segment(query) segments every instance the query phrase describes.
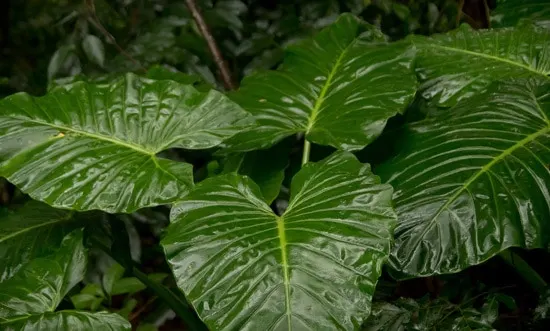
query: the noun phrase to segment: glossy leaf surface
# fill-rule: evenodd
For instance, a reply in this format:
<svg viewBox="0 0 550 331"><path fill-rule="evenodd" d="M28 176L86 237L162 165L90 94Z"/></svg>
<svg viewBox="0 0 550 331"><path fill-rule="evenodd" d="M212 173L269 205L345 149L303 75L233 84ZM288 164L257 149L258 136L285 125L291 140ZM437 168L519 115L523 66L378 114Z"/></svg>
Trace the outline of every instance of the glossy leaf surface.
<svg viewBox="0 0 550 331"><path fill-rule="evenodd" d="M171 223L162 244L179 286L211 330L357 330L370 310L370 303L382 265L388 255L395 219L391 204L392 187L380 184L379 178L372 174L368 165L362 165L350 153L338 153L318 163L309 163L294 177L289 207L282 216L275 215L263 200L259 188L248 178L233 174L210 178L201 183L181 202L174 206L171 216Z"/></svg>
<svg viewBox="0 0 550 331"><path fill-rule="evenodd" d="M38 315L33 315L25 319L15 321L9 324L1 325L0 326L5 327L4 331L45 331L60 330L83 331L97 330L106 331L131 331L131 325L121 315L104 312L96 312L92 313L84 311L67 310L56 312L48 312Z"/></svg>
<svg viewBox="0 0 550 331"><path fill-rule="evenodd" d="M0 217L0 282L12 277L19 269L36 257L47 255L54 252L59 246L64 236L77 226L79 222L70 222L74 220L70 211L55 209L39 202L30 202L4 217Z"/></svg>
<svg viewBox="0 0 550 331"><path fill-rule="evenodd" d="M155 81L129 74L109 84L93 84L80 82L56 88L45 96L37 98L22 93L13 95L0 101L0 175L5 177L35 199L46 202L52 206L80 210L99 209L109 212L130 212L143 207L169 203L185 194L192 184L192 165L156 157L157 153L169 148L203 149L213 147L251 123L250 116L237 105L218 92L200 93L192 87L167 80Z"/></svg>
<svg viewBox="0 0 550 331"><path fill-rule="evenodd" d="M117 315L104 313L95 314L67 311L54 312L56 308L67 293L72 287L82 280L86 267L86 253L82 241L83 235L81 230L76 230L65 237L57 251L51 255L35 258L18 271L13 277L0 283L0 329L5 330L52 330L61 328L65 326L72 330L90 330L94 329L117 330L130 330L129 323Z"/></svg>
<svg viewBox="0 0 550 331"><path fill-rule="evenodd" d="M463 101L447 113L408 127L402 138L404 145L398 156L376 169L396 189L394 196L399 223L395 233L396 241L390 262L396 274L403 273L407 276L423 276L456 272L485 261L508 247L541 248L548 247L550 236L550 172L548 168L550 161L550 80L531 78L500 85L492 85L487 92Z"/></svg>
<svg viewBox="0 0 550 331"><path fill-rule="evenodd" d="M382 302L373 304L373 312L367 321L364 326L363 331L405 331L428 330L462 330L491 331L496 330L492 327L498 317L499 302L491 295L479 310L473 307L473 300L467 300L456 305L443 298L432 300L426 297L416 301L410 298L401 298L392 303Z"/></svg>
<svg viewBox="0 0 550 331"><path fill-rule="evenodd" d="M452 106L462 99L468 98L487 87L490 83L502 79L535 76L546 77L550 72L550 34L545 30L527 25L517 28L486 30L474 30L465 24L458 29L443 35L437 35L432 38L417 36L411 38L417 49L416 70L421 84L420 88L423 97L430 99L434 98L438 105L446 107Z"/></svg>
<svg viewBox="0 0 550 331"><path fill-rule="evenodd" d="M550 3L546 0L498 0L496 8L491 11L491 27L509 27L514 26L523 19L529 19L541 26L550 27Z"/></svg>
<svg viewBox="0 0 550 331"><path fill-rule="evenodd" d="M269 147L285 137L298 133L305 133L308 140L321 145L327 145L346 150L359 150L376 138L385 126L387 119L403 111L415 92L416 79L411 67L413 53L406 43L388 44L380 31L361 22L354 15L344 14L336 22L319 33L315 38L288 48L281 70L257 73L244 79L240 89L230 97L256 117L259 126L237 135L227 143L230 148L243 151Z"/></svg>

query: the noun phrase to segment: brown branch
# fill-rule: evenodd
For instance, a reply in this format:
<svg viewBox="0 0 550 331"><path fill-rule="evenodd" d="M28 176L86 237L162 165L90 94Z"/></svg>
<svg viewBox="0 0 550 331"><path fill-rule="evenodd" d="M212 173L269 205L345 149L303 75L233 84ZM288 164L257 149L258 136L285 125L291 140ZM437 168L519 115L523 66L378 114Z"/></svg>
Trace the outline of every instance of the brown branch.
<svg viewBox="0 0 550 331"><path fill-rule="evenodd" d="M209 49L218 68L220 72L221 77L224 84L227 89L233 90L237 87L233 82L230 72L226 63L223 58L223 57L209 28L204 20L203 16L200 12L195 0L185 0L186 4L192 15L203 37L206 41Z"/></svg>
<svg viewBox="0 0 550 331"><path fill-rule="evenodd" d="M99 19L96 14L94 0L85 0L88 10L89 20L110 42L112 44L116 47L118 51L135 65L141 70L145 72L147 71L142 65L121 47L118 44L115 39L105 28L101 23Z"/></svg>

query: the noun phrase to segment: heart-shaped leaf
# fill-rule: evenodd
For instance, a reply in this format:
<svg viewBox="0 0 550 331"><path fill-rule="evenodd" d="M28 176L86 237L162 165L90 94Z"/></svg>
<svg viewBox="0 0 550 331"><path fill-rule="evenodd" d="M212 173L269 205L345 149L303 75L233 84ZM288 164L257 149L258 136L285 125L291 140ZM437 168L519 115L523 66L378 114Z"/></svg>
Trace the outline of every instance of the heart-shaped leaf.
<svg viewBox="0 0 550 331"><path fill-rule="evenodd" d="M528 25L515 28L476 31L464 24L458 30L429 38L418 36L411 37L417 48L416 70L421 83L422 96L428 99L433 98L438 105L446 107L453 106L459 101L469 97L485 88L492 82L508 78L527 77L533 75L545 77L550 73L550 34L546 30Z"/></svg>
<svg viewBox="0 0 550 331"><path fill-rule="evenodd" d="M115 314L103 313L90 313L74 311L55 311L62 299L73 286L82 280L86 266L86 253L82 243L82 230L76 230L64 238L57 252L48 256L35 258L21 269L11 278L0 283L0 329L5 330L56 330L60 327L81 330L130 330L130 324L121 317Z"/></svg>
<svg viewBox="0 0 550 331"><path fill-rule="evenodd" d="M143 207L169 203L185 194L192 184L192 165L159 158L156 154L169 148L203 149L215 146L252 123L250 116L237 105L218 92L200 93L192 87L171 81L155 81L129 74L109 84L93 84L81 82L59 87L42 97L35 98L23 93L13 95L0 101L0 175L5 177L32 197L56 207L80 210L100 209L109 212L130 212Z"/></svg>
<svg viewBox="0 0 550 331"><path fill-rule="evenodd" d="M292 196L286 212L281 216L276 215L263 200L260 190L248 177L231 174L210 178L198 184L194 190L173 208L170 225L162 244L179 286L211 330L355 330L369 314L372 295L390 246L395 217L391 204L392 188L388 185L381 185L378 177L372 174L368 165L362 165L350 153L338 153L318 163L309 163L295 176L292 185Z"/></svg>
<svg viewBox="0 0 550 331"><path fill-rule="evenodd" d="M550 81L546 78L531 78L500 85L491 85L487 92L462 101L447 113L409 126L400 139L404 145L398 156L377 168L377 172L396 188L394 196L399 223L395 233L396 241L390 262L394 270L409 276L423 276L456 272L480 263L511 246L530 248L548 247L550 240L550 135Z"/></svg>
<svg viewBox="0 0 550 331"><path fill-rule="evenodd" d="M32 201L19 208L14 212L10 213L7 217L0 217L0 282L12 277L19 269L36 257L47 255L54 252L59 246L64 236L80 224L77 222L71 222L73 215L70 211L55 209L42 203Z"/></svg>
<svg viewBox="0 0 550 331"><path fill-rule="evenodd" d="M241 88L230 97L255 116L259 125L235 136L227 142L229 148L242 151L265 148L288 136L298 133L304 133L309 141L346 150L358 150L374 140L382 131L385 126L387 119L403 111L416 90L416 81L411 65L414 52L404 43L387 44L381 32L374 27L361 22L354 15L344 14L332 25L324 29L314 38L294 46L289 47L281 70L261 72L244 79Z"/></svg>

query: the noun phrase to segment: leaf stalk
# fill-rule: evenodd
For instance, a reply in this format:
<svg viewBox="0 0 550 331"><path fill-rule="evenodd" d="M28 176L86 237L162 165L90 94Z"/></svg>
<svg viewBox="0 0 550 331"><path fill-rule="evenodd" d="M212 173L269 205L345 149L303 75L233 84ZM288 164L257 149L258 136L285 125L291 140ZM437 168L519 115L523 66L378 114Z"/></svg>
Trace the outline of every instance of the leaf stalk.
<svg viewBox="0 0 550 331"><path fill-rule="evenodd" d="M311 146L310 142L304 137L304 143L302 159L302 166L309 162L309 161Z"/></svg>

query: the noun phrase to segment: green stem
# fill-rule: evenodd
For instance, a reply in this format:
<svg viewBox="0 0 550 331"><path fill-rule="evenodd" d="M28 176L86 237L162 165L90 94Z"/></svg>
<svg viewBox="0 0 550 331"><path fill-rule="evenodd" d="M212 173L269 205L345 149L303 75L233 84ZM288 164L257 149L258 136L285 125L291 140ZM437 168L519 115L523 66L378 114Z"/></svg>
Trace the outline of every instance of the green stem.
<svg viewBox="0 0 550 331"><path fill-rule="evenodd" d="M540 294L545 294L548 285L545 280L523 259L520 256L509 249L501 252L499 255L504 261L514 268L519 275L536 291Z"/></svg>
<svg viewBox="0 0 550 331"><path fill-rule="evenodd" d="M128 267L119 259L111 253L110 249L97 240L91 238L94 245L102 250L121 265L131 272L133 276L134 276L149 288L171 308L182 320L188 326L189 330L206 331L208 330L204 324L192 310L188 303L182 297L183 295L179 296L168 288L163 285L152 280L135 266Z"/></svg>
<svg viewBox="0 0 550 331"><path fill-rule="evenodd" d="M311 146L310 142L304 137L304 143L302 161L302 166L309 162L309 159Z"/></svg>

